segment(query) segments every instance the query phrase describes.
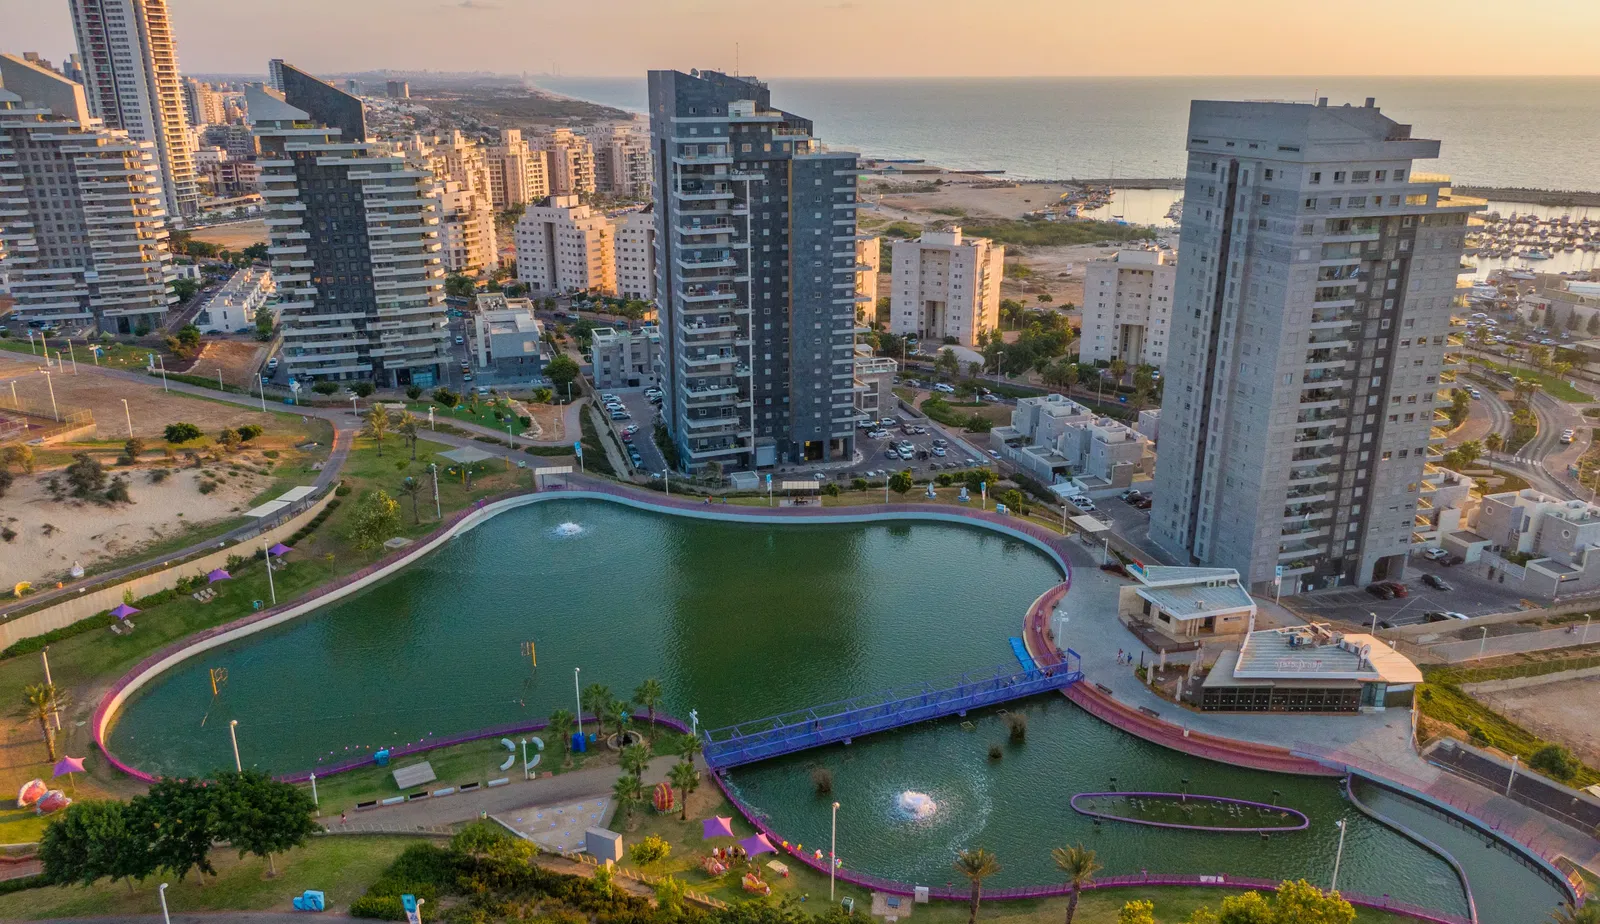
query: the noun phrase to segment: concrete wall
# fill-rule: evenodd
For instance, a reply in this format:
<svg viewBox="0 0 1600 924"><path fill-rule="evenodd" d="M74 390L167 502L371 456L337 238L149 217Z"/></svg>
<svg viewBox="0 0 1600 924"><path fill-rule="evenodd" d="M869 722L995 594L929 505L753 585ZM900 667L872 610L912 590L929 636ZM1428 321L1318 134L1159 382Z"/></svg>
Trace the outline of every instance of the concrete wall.
<svg viewBox="0 0 1600 924"><path fill-rule="evenodd" d="M302 512L244 544L234 544L146 575L86 592L65 601L19 616L0 624L0 649L20 640L61 628L115 607L123 601L123 592L130 589L136 599L173 586L180 577L207 572L224 566L228 558L234 555L252 555L260 546L263 535L268 545L284 540L322 511L334 495L330 489Z"/></svg>
<svg viewBox="0 0 1600 924"><path fill-rule="evenodd" d="M1481 693L1491 693L1540 686L1567 681L1600 676L1600 667L1589 667L1534 676L1518 677L1460 685L1463 692L1475 695Z"/></svg>

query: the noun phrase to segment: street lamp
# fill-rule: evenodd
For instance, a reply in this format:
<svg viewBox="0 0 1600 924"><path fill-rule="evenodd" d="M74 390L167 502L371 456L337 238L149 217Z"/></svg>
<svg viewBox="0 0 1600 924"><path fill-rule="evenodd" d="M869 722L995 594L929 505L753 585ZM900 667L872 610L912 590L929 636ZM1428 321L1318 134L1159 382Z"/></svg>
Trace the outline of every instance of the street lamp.
<svg viewBox="0 0 1600 924"><path fill-rule="evenodd" d="M235 719L230 721L229 725L230 735L236 766L236 772L242 772L242 765L239 754L236 733L236 727L239 721Z"/></svg>
<svg viewBox="0 0 1600 924"><path fill-rule="evenodd" d="M1339 829L1339 839L1333 871L1329 892L1337 892L1337 881L1342 860L1342 853L1344 845L1346 830L1346 820L1341 818L1335 822Z"/></svg>
<svg viewBox="0 0 1600 924"><path fill-rule="evenodd" d="M1586 644L1587 636L1592 618L1592 614L1585 613L1585 624L1580 644Z"/></svg>
<svg viewBox="0 0 1600 924"><path fill-rule="evenodd" d="M53 383L51 378L51 374L48 370L40 369L40 373L46 377L48 387L52 405L52 414L55 420L59 423L60 419L53 391Z"/></svg>
<svg viewBox="0 0 1600 924"><path fill-rule="evenodd" d="M264 377L258 373L257 375L258 381L258 385L261 401L261 411L265 413Z"/></svg>
<svg viewBox="0 0 1600 924"><path fill-rule="evenodd" d="M576 721L578 726L577 733L581 739L582 733L582 710L581 689L579 681L580 667L574 667L574 683L575 695L577 703Z"/></svg>
<svg viewBox="0 0 1600 924"><path fill-rule="evenodd" d="M75 356L75 351L71 339L68 340L69 346L69 357L72 363L74 376L77 372Z"/></svg>
<svg viewBox="0 0 1600 924"><path fill-rule="evenodd" d="M1482 635L1480 641L1480 649L1477 656L1479 659L1484 658L1488 627L1483 625L1482 630Z"/></svg>
<svg viewBox="0 0 1600 924"><path fill-rule="evenodd" d="M158 891L164 924L171 924L167 903L165 897L165 892L170 884L164 882L159 885Z"/></svg>
<svg viewBox="0 0 1600 924"><path fill-rule="evenodd" d="M839 802L832 802L832 820L829 857L830 865L830 903L835 899L835 872L838 865L836 852L837 830L837 813L840 806Z"/></svg>
<svg viewBox="0 0 1600 924"><path fill-rule="evenodd" d="M1506 788L1505 795L1510 796L1512 787L1515 779L1520 758L1520 755L1514 755Z"/></svg>
<svg viewBox="0 0 1600 924"><path fill-rule="evenodd" d="M125 418L127 425L129 438L133 438L133 429L131 423L131 414L129 407L128 400L125 398L121 399L121 400L124 405L125 413Z"/></svg>
<svg viewBox="0 0 1600 924"><path fill-rule="evenodd" d="M276 605L275 586L272 571L272 557L265 534L262 539L263 543L264 560L266 565L271 603L274 607Z"/></svg>

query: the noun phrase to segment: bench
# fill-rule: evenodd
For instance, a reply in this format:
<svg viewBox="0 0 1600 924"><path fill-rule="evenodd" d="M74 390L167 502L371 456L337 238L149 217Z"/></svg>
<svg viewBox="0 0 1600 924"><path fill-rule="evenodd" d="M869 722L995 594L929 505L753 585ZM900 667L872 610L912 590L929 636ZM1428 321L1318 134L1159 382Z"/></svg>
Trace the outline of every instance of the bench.
<svg viewBox="0 0 1600 924"><path fill-rule="evenodd" d="M1139 711L1153 718L1159 718L1161 714L1157 711L1148 707L1140 706Z"/></svg>
<svg viewBox="0 0 1600 924"><path fill-rule="evenodd" d="M1097 690L1102 693L1109 696L1115 695L1114 694L1113 690L1102 683L1096 682L1094 685Z"/></svg>

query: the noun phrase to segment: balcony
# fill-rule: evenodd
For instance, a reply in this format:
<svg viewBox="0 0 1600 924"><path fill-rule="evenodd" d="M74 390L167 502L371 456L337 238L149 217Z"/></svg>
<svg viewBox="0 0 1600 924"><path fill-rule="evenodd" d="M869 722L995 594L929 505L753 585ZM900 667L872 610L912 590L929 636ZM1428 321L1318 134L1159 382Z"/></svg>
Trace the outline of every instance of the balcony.
<svg viewBox="0 0 1600 924"><path fill-rule="evenodd" d="M705 287L701 286L686 286L679 295L682 300L689 302L702 302L732 299L737 297L738 293L730 286Z"/></svg>
<svg viewBox="0 0 1600 924"><path fill-rule="evenodd" d="M719 222L708 224L693 223L686 225L682 224L674 225L679 234L687 236L717 234L729 234L735 230L735 226L730 222Z"/></svg>

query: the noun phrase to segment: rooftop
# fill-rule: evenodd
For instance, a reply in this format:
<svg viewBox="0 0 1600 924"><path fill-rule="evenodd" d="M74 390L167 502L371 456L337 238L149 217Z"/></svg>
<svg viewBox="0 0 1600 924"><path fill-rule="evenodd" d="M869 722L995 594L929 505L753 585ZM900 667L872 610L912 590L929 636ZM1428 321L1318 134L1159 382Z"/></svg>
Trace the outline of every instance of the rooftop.
<svg viewBox="0 0 1600 924"><path fill-rule="evenodd" d="M1338 633L1321 623L1301 626L1257 631L1247 635L1232 672L1234 678L1278 680L1310 679L1380 681L1395 684L1419 683L1423 679L1419 670L1406 658L1372 635L1360 633Z"/></svg>

